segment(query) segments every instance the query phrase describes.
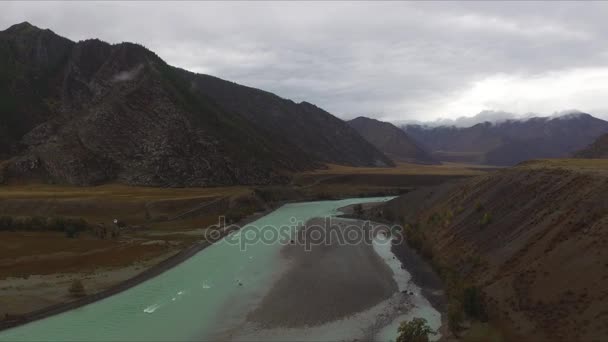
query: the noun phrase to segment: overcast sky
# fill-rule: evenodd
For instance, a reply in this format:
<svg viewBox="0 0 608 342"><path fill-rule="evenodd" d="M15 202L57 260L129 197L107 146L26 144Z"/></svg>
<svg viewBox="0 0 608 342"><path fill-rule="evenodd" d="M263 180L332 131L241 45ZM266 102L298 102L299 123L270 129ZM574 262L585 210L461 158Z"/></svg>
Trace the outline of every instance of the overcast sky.
<svg viewBox="0 0 608 342"><path fill-rule="evenodd" d="M15 23L26 21L74 40L97 38L113 43L129 41L143 44L171 64L196 72L206 73L247 85L264 89L294 100L312 102L344 119L365 115L387 120L431 120L474 115L484 110L506 111L522 115L530 112L546 114L575 108L608 119L608 2L582 3L550 2L527 3L435 2L431 3L375 2L300 2L211 3L207 2L160 3L26 2L20 3L0 2L0 26L4 29Z"/></svg>

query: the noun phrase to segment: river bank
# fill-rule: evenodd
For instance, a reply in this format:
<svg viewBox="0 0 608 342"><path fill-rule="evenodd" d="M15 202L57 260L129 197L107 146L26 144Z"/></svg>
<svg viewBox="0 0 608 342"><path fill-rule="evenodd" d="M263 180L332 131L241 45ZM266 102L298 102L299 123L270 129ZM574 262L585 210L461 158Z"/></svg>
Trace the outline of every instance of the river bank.
<svg viewBox="0 0 608 342"><path fill-rule="evenodd" d="M137 266L128 266L118 270L111 270L101 275L101 277L107 277L111 275L116 274L118 278L114 278L116 284L109 286L102 290L71 301L54 304L37 310L20 315L4 317L0 322L0 331L12 328L85 306L122 292L153 278L163 273L185 261L212 244L212 242L200 240L201 241L177 252L171 252L170 254ZM223 237L227 234L252 222L273 211L282 204L279 204L265 210L251 215L231 225L230 230L220 232L219 238ZM18 279L10 284L7 281L5 286L18 286ZM106 280L111 282L111 279Z"/></svg>
<svg viewBox="0 0 608 342"><path fill-rule="evenodd" d="M436 330L444 340L452 334L449 331L446 319L447 315L447 297L443 287L443 282L439 276L428 261L408 245L406 239L402 239L393 240L389 249L390 253L384 252L389 256L384 259L390 263L396 260L400 269L405 271L409 277L405 282L413 284L420 291L420 295L432 305L441 315L441 324ZM362 214L355 212L355 205L351 205L338 209L343 213L339 217L357 220L369 220L375 224L391 227L394 223L384 218L383 208L387 205L383 203L363 203L361 206ZM394 324L394 329L397 329L398 324ZM400 271L395 271L395 273L400 273Z"/></svg>
<svg viewBox="0 0 608 342"><path fill-rule="evenodd" d="M424 282L425 287L420 289L395 255L389 236L382 233L390 230L385 225L362 220L342 217L351 215L354 205L337 208L337 214L331 220L316 218L310 220L298 230L297 238L281 249L281 254L288 266L259 303L249 313L245 322L220 335L204 336L213 339L255 341L259 340L276 341L360 340L387 341L396 339L398 324L416 317L424 317L434 329L441 330L441 315L424 295L433 293L437 302L443 296L439 289L431 287L441 284ZM347 236L355 230L361 232L361 236L371 236L369 240L349 240ZM427 265L417 265L422 259L415 259L409 264L423 270ZM383 202L370 203L360 203L365 209L376 206ZM345 237L348 241L340 243L340 236Z"/></svg>

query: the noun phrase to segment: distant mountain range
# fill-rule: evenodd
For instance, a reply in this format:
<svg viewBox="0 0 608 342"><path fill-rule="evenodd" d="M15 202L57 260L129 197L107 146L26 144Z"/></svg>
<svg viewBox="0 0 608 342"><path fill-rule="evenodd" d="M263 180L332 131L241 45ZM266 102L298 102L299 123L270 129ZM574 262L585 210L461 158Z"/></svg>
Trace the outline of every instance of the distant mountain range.
<svg viewBox="0 0 608 342"><path fill-rule="evenodd" d="M402 130L392 124L365 117L359 117L347 122L354 128L368 141L393 160L399 162L405 162L425 164L439 164L429 153L422 148Z"/></svg>
<svg viewBox="0 0 608 342"><path fill-rule="evenodd" d="M599 137L597 140L587 147L575 153L574 156L578 158L595 158L608 159L608 133Z"/></svg>
<svg viewBox="0 0 608 342"><path fill-rule="evenodd" d="M331 163L359 166L390 166L394 163L344 122L310 103L295 103L264 91L243 86L206 75L200 75L170 66L152 52L139 45L128 43L112 45L96 39L74 42L24 22L0 32L0 160L9 160L0 164L5 177L26 177L52 182L85 185L114 181L138 185L161 186L200 186L246 184L264 184L285 182L290 172L313 169Z"/></svg>
<svg viewBox="0 0 608 342"><path fill-rule="evenodd" d="M575 152L589 145L601 135L608 132L608 122L594 117L585 113L572 113L557 117L536 117L518 120L508 120L496 123L487 122L464 128L451 126L427 127L420 125L406 125L401 128L422 146L431 152L434 158L444 161L450 161L480 163L505 166L514 165L527 159L569 157Z"/></svg>

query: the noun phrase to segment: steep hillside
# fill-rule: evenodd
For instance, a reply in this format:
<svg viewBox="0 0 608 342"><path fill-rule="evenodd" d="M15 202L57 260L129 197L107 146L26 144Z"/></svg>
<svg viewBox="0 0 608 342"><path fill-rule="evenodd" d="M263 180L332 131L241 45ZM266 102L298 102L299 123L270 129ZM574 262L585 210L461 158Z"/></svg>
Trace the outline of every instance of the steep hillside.
<svg viewBox="0 0 608 342"><path fill-rule="evenodd" d="M250 112L238 110L197 88L193 81L200 76L169 66L153 53L139 45L127 43L112 45L96 40L88 40L75 43L58 36L49 30L42 30L23 22L0 33L0 104L0 159L10 159L1 173L8 177L32 177L52 182L84 185L115 181L138 185L163 186L197 186L247 184L264 184L286 182L286 173L316 168L327 162L355 165L375 165L391 162L342 121L311 105L292 105L302 109L303 113L295 114L281 107L271 115L283 115L285 121L293 120L304 134L321 133L307 138L327 142L318 146L303 144L273 126L254 120ZM264 111L273 104L265 101L292 103L253 88L251 92L267 94L263 99L257 98L259 110ZM227 97L246 103L250 100L227 92ZM327 128L317 128L325 122L330 122ZM325 147L332 152L323 155ZM234 84L235 89L245 88Z"/></svg>
<svg viewBox="0 0 608 342"><path fill-rule="evenodd" d="M369 142L389 157L395 161L425 164L439 164L433 158L402 130L392 124L364 117L359 117L347 122L352 127Z"/></svg>
<svg viewBox="0 0 608 342"><path fill-rule="evenodd" d="M441 160L452 161L463 161L505 166L514 165L522 161L531 159L568 157L574 152L590 144L598 137L608 131L608 122L596 118L588 114L582 113L575 113L557 117L547 118L539 117L522 120L509 120L494 124L487 122L478 124L468 128L450 127L445 126L430 128L417 125L407 125L403 127L406 133L416 140L421 146L432 152L433 156Z"/></svg>
<svg viewBox="0 0 608 342"><path fill-rule="evenodd" d="M468 288L476 287L480 289L483 306L491 322L515 340L561 341L600 340L608 336L608 291L606 284L608 277L608 211L608 161L564 159L531 162L452 185L407 194L391 202L383 209L414 227L410 237L418 237L416 243L423 245L427 256L447 274L457 275Z"/></svg>
<svg viewBox="0 0 608 342"><path fill-rule="evenodd" d="M207 75L194 74L181 70L183 77L188 79L193 90L201 95L211 99L225 109L231 112L238 113L254 124L265 129L274 136L292 144L305 151L317 160L327 163L335 163L354 166L393 166L392 161L385 156L365 140L343 121L333 116L317 106L306 102L295 103L265 91L248 87Z"/></svg>
<svg viewBox="0 0 608 342"><path fill-rule="evenodd" d="M575 153L574 156L578 158L608 158L608 134L605 134L600 137L593 143L589 146Z"/></svg>

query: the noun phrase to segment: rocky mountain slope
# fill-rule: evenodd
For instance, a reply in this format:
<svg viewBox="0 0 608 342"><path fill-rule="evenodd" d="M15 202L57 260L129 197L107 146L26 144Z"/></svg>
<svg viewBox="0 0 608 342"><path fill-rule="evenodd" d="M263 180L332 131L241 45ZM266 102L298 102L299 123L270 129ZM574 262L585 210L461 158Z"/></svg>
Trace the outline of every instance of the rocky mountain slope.
<svg viewBox="0 0 608 342"><path fill-rule="evenodd" d="M608 133L601 136L593 143L589 146L575 153L574 157L581 158L608 158Z"/></svg>
<svg viewBox="0 0 608 342"><path fill-rule="evenodd" d="M289 172L316 168L327 162L358 166L391 165L391 161L361 137L344 122L309 104L297 104L268 93L171 67L152 52L139 45L127 43L113 45L97 40L75 42L23 22L0 33L0 159L10 160L2 164L4 177L31 177L52 182L85 185L114 181L138 185L163 186L196 186L275 183L286 181ZM291 126L269 125L270 118L282 116L281 124L291 120ZM300 135L290 134L298 127ZM225 101L217 95L217 88Z"/></svg>
<svg viewBox="0 0 608 342"><path fill-rule="evenodd" d="M458 184L413 192L390 202L383 209L414 227L423 235L422 241L428 248L425 254L437 265L444 264L446 270L458 275L467 286L475 286L480 289L485 309L491 322L514 340L557 341L600 341L608 335L608 289L605 285L608 278L608 202L605 195L608 190L608 163L601 160L556 159L527 162L518 166L471 179Z"/></svg>
<svg viewBox="0 0 608 342"><path fill-rule="evenodd" d="M356 130L363 137L386 155L396 161L424 164L439 164L433 158L402 130L390 123L364 117L359 117L349 121L348 124Z"/></svg>
<svg viewBox="0 0 608 342"><path fill-rule="evenodd" d="M271 132L273 136L290 143L309 154L315 159L323 162L359 166L392 166L393 162L371 145L365 142L360 135L343 121L333 116L322 109L308 102L296 103L290 100L286 100L266 91L244 86L207 75L194 74L182 71L183 77L190 80L192 89L202 96L206 96L228 111L240 114L249 121Z"/></svg>
<svg viewBox="0 0 608 342"><path fill-rule="evenodd" d="M444 126L431 128L415 125L407 125L402 128L422 146L432 152L433 156L441 160L452 161L462 161L505 166L514 165L525 160L541 158L554 158L567 157L576 151L587 146L600 136L608 131L608 122L594 117L585 113L573 113L558 117L537 117L524 120L509 120L495 124L488 122L477 124L469 128L449 127Z"/></svg>

